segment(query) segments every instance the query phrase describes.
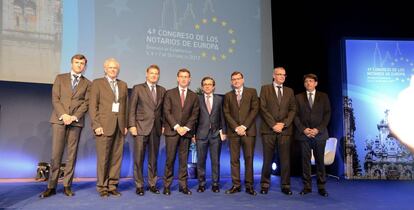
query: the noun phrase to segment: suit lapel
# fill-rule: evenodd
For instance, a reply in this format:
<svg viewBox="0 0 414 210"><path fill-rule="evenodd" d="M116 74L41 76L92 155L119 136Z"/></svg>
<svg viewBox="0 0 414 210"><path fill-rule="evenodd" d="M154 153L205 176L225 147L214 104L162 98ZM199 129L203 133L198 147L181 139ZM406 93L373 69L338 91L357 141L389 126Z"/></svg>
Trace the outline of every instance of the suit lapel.
<svg viewBox="0 0 414 210"><path fill-rule="evenodd" d="M157 97L157 102L156 107L157 107L161 104L162 98L161 93L161 89L159 85L156 85L156 87L157 93L156 91Z"/></svg>
<svg viewBox="0 0 414 210"><path fill-rule="evenodd" d="M110 92L111 96L112 94L113 101L115 101L115 95L112 88L111 87L109 82L107 78L105 77L103 78L104 82L104 87L108 90L105 92Z"/></svg>
<svg viewBox="0 0 414 210"><path fill-rule="evenodd" d="M312 107L311 109L308 97L308 93L305 91L303 95L305 103L306 103L306 107L310 110L312 110ZM315 100L313 105L314 107L315 105ZM316 95L315 98L316 100Z"/></svg>
<svg viewBox="0 0 414 210"><path fill-rule="evenodd" d="M281 106L278 101L277 98L277 94L274 86L273 83L270 86L271 92L271 96L270 96L272 103L273 104L274 104L279 107L280 106ZM283 99L285 94L282 94L282 98L281 103L283 103ZM284 91L283 89L283 93L285 93Z"/></svg>
<svg viewBox="0 0 414 210"><path fill-rule="evenodd" d="M153 99L152 94L150 88L147 84L146 82L144 83L145 91L146 92L148 97L149 97L150 100L153 105L156 105ZM158 100L158 95L157 98Z"/></svg>
<svg viewBox="0 0 414 210"><path fill-rule="evenodd" d="M180 91L179 87L176 87L176 91L172 92L174 93L175 96L176 94L175 98L178 98L179 105L178 107L180 111L182 111L185 105L185 101L187 100L184 101L184 105L182 108L181 103ZM187 93L188 95L188 92Z"/></svg>
<svg viewBox="0 0 414 210"><path fill-rule="evenodd" d="M73 91L72 93L71 77L71 75L72 74L68 73L62 78L62 87L64 92L68 95L72 95Z"/></svg>

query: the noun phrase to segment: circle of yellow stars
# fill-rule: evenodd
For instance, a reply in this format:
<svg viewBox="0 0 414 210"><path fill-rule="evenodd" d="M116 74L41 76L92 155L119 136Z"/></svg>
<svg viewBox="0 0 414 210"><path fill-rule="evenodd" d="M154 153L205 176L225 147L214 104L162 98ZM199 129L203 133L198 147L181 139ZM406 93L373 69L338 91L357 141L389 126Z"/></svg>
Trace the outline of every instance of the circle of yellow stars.
<svg viewBox="0 0 414 210"><path fill-rule="evenodd" d="M235 51L234 45L235 46L237 42L236 38L232 37L229 41L230 47L227 48L225 52L217 54L211 53L213 54L209 54L205 51L201 51L201 57L204 58L208 58L212 60L213 61L221 60L225 60L227 59L229 54L233 54ZM213 24L217 24L221 27L224 28L229 35L234 36L236 31L232 28L228 27L228 24L225 20L221 21L216 17L212 17L211 19L203 18L200 23L195 24L194 27L196 30L200 30L203 25L206 25L210 23Z"/></svg>
<svg viewBox="0 0 414 210"><path fill-rule="evenodd" d="M413 74L414 72L414 62L409 59L402 56L399 58L395 58L390 62L391 66L396 67L394 66L401 65L403 63L405 63L409 65L412 69L411 70L411 74ZM397 77L395 80L402 82L409 82L411 78L406 76L401 78Z"/></svg>

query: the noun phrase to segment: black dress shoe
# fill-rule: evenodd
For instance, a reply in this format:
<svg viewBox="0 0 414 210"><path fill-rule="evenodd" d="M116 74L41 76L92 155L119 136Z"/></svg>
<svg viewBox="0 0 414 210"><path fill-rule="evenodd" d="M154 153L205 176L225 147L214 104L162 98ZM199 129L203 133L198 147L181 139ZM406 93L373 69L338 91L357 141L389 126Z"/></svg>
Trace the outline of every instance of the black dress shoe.
<svg viewBox="0 0 414 210"><path fill-rule="evenodd" d="M287 188L284 188L280 191L283 193L287 195L292 195L293 194L291 190Z"/></svg>
<svg viewBox="0 0 414 210"><path fill-rule="evenodd" d="M270 189L263 187L262 187L260 191L261 194L268 194L268 190Z"/></svg>
<svg viewBox="0 0 414 210"><path fill-rule="evenodd" d="M109 195L107 191L103 191L99 192L100 197L108 197Z"/></svg>
<svg viewBox="0 0 414 210"><path fill-rule="evenodd" d="M169 195L167 196L171 195L171 193L170 188L164 187L163 194L165 195Z"/></svg>
<svg viewBox="0 0 414 210"><path fill-rule="evenodd" d="M251 195L256 196L257 194L257 192L252 188L246 188L246 193L250 194Z"/></svg>
<svg viewBox="0 0 414 210"><path fill-rule="evenodd" d="M304 189L298 194L303 195L305 195L311 193L312 192L311 189Z"/></svg>
<svg viewBox="0 0 414 210"><path fill-rule="evenodd" d="M121 195L121 193L120 192L116 190L111 190L113 191L108 191L108 194L112 195L116 197L120 197Z"/></svg>
<svg viewBox="0 0 414 210"><path fill-rule="evenodd" d="M42 192L39 196L40 198L44 198L49 197L56 194L56 189L54 188L48 188L46 191Z"/></svg>
<svg viewBox="0 0 414 210"><path fill-rule="evenodd" d="M199 186L197 190L197 192L201 193L205 191L205 186Z"/></svg>
<svg viewBox="0 0 414 210"><path fill-rule="evenodd" d="M74 192L73 194L73 190L72 192L71 187L64 187L64 191L63 191L66 196L74 196L75 194Z"/></svg>
<svg viewBox="0 0 414 210"><path fill-rule="evenodd" d="M142 187L138 187L137 189L136 187L136 194L140 196L143 196L144 194L144 189Z"/></svg>
<svg viewBox="0 0 414 210"><path fill-rule="evenodd" d="M183 192L182 193L187 195L191 195L192 193L186 186L185 188L181 188L180 187L179 192Z"/></svg>
<svg viewBox="0 0 414 210"><path fill-rule="evenodd" d="M324 197L328 197L328 192L324 189L319 189L318 191L319 195L323 196Z"/></svg>
<svg viewBox="0 0 414 210"><path fill-rule="evenodd" d="M225 194L233 194L239 192L241 192L241 188L240 187L232 186L230 189L225 191Z"/></svg>
<svg viewBox="0 0 414 210"><path fill-rule="evenodd" d="M220 192L219 186L217 185L213 185L212 188L212 192L216 193Z"/></svg>
<svg viewBox="0 0 414 210"><path fill-rule="evenodd" d="M156 186L150 186L149 189L149 191L155 194L160 194L160 192L157 188Z"/></svg>

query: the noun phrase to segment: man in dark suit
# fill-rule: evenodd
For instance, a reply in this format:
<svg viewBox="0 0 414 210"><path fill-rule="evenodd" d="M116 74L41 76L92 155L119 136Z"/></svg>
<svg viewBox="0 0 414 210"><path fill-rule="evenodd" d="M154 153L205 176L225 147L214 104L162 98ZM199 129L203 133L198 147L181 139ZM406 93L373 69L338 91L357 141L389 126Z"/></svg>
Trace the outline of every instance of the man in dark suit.
<svg viewBox="0 0 414 210"><path fill-rule="evenodd" d="M254 189L253 170L253 163L256 132L256 119L259 109L259 102L256 89L244 87L244 78L241 72L236 71L231 74L231 82L234 89L231 91L225 94L224 101L224 106L223 110L227 124L227 135L229 140L231 161L231 173L233 186L228 190L225 191L226 194L232 194L241 191L240 170L240 146L242 147L244 156L245 166L245 179L246 193L253 195L257 194Z"/></svg>
<svg viewBox="0 0 414 210"><path fill-rule="evenodd" d="M281 171L281 192L287 195L292 195L292 191L290 189L290 154L291 136L293 132L292 123L294 119L296 111L296 106L293 89L283 86L286 76L286 70L282 67L276 67L273 72L273 83L271 84L262 86L260 94L260 111L262 118L261 130L263 145L263 162L261 180L261 194L267 194L270 187L271 179L270 180L271 171L271 167L276 147L277 149L280 161Z"/></svg>
<svg viewBox="0 0 414 210"><path fill-rule="evenodd" d="M105 77L94 80L91 88L90 107L89 111L92 125L96 138L97 162L97 190L102 198L110 195L117 196L121 196L121 194L117 189L119 181L123 150L124 140L127 130L127 103L128 93L127 84L117 78L119 73L120 66L117 60L110 58L104 62Z"/></svg>
<svg viewBox="0 0 414 210"><path fill-rule="evenodd" d="M300 141L302 157L302 176L304 187L300 193L302 196L311 192L311 149L313 152L317 169L317 181L318 193L322 196L327 197L328 194L325 188L326 178L324 160L324 154L326 141L329 137L327 126L330 120L331 113L330 102L327 94L316 90L316 87L318 83L318 77L314 74L306 74L304 77L304 85L307 91L296 95L296 101L298 109L298 112L294 120L296 128L295 138Z"/></svg>
<svg viewBox="0 0 414 210"><path fill-rule="evenodd" d="M160 193L156 186L157 180L157 163L160 141L160 137L162 133L162 108L164 95L166 91L165 88L157 84L160 76L160 68L156 65L150 65L146 71L146 81L147 82L133 86L132 95L130 99L129 114L129 129L134 138L134 175L137 195L144 196L144 191L143 165L144 161L146 149L148 145L148 177L149 191L156 194Z"/></svg>
<svg viewBox="0 0 414 210"><path fill-rule="evenodd" d="M188 153L191 139L195 132L195 125L199 112L199 104L197 95L187 87L190 85L191 76L190 71L186 69L180 69L177 74L178 87L168 90L165 95L163 104L164 122L164 131L166 146L166 163L164 175L164 187L163 194L167 195L171 195L170 187L172 183L175 158L177 153L177 149L178 147L179 169L179 191L187 195L191 195L192 192L189 189L187 183L187 167Z"/></svg>
<svg viewBox="0 0 414 210"><path fill-rule="evenodd" d="M210 77L204 77L201 82L203 93L203 95L199 95L200 112L197 124L196 140L197 150L197 172L199 185L197 192L205 192L206 177L205 179L207 152L210 148L210 154L212 173L212 191L216 193L219 192L220 164L221 142L225 140L225 122L223 110L223 102L222 97L214 94L215 84L215 80Z"/></svg>
<svg viewBox="0 0 414 210"><path fill-rule="evenodd" d="M59 171L65 146L65 143L67 146L67 160L64 172L64 178L63 182L64 188L64 194L67 196L73 196L74 194L71 189L71 186L73 178L79 140L81 131L84 125L84 114L88 111L89 94L91 82L82 75L82 73L86 68L87 60L85 56L78 53L71 58L71 72L63 74L57 75L52 88L52 102L54 109L50 118L50 122L52 125L52 151L51 168L49 177L48 188L39 196L42 198L48 197L52 195L56 194L56 188L59 175Z"/></svg>

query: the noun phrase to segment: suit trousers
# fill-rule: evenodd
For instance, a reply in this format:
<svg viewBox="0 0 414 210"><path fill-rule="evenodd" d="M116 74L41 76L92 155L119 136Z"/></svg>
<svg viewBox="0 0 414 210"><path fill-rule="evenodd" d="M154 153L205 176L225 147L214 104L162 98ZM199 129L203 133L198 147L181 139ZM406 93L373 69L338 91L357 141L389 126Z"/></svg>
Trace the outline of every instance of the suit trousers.
<svg viewBox="0 0 414 210"><path fill-rule="evenodd" d="M253 182L254 184L253 175L253 163L255 143L255 137L249 136L233 136L229 138L230 153L231 165L231 172L232 182L235 187L241 187L240 174L240 147L242 147L243 151L245 167L245 184L246 188L253 188Z"/></svg>
<svg viewBox="0 0 414 210"><path fill-rule="evenodd" d="M149 186L156 186L157 180L157 163L159 151L160 139L159 134L158 136L154 125L149 135L144 136L139 135L134 137L134 172L135 184L137 188L144 187L143 168L146 151L148 148L148 182Z"/></svg>
<svg viewBox="0 0 414 210"><path fill-rule="evenodd" d="M179 135L165 137L166 151L166 162L164 174L164 188L170 188L173 180L174 165L177 152L178 147L179 169L179 176L178 174L179 184L180 188L187 188L187 180L188 176L187 167L189 148L191 139L186 137L179 136Z"/></svg>
<svg viewBox="0 0 414 210"><path fill-rule="evenodd" d="M197 149L197 170L199 185L204 187L206 183L206 163L208 148L210 151L211 166L212 174L212 185L217 186L219 185L220 171L220 164L221 144L221 140L219 135L214 136L210 129L207 139L197 139L196 143Z"/></svg>
<svg viewBox="0 0 414 210"><path fill-rule="evenodd" d="M111 191L116 190L119 182L121 165L122 160L124 140L124 136L118 125L116 130L112 136L106 136L104 135L96 136L97 165L97 192L107 191Z"/></svg>
<svg viewBox="0 0 414 210"><path fill-rule="evenodd" d="M290 136L288 136L277 134L262 134L263 148L263 160L261 180L261 188L269 188L271 181L270 176L271 178L271 168L273 161L273 157L276 151L279 156L281 171L281 189L290 189L290 149L291 141Z"/></svg>
<svg viewBox="0 0 414 210"><path fill-rule="evenodd" d="M59 176L60 168L61 163L64 152L65 144L67 145L67 156L66 165L64 170L64 174L63 185L67 187L71 186L74 175L74 171L76 162L78 146L80 135L82 129L81 127L60 125L61 124L52 124L52 132L53 130L52 139L52 148L51 171L48 183L48 188L56 188Z"/></svg>
<svg viewBox="0 0 414 210"><path fill-rule="evenodd" d="M326 140L317 140L313 139L308 139L304 141L300 141L302 157L302 179L305 189L311 189L311 150L313 150L317 172L317 185L318 189L324 189L326 181L326 175L324 161L324 154L325 150Z"/></svg>

